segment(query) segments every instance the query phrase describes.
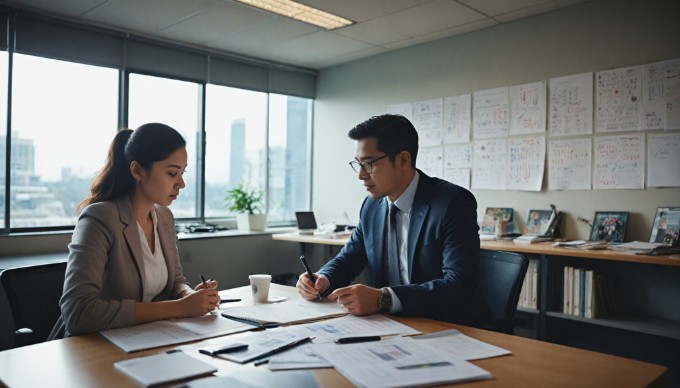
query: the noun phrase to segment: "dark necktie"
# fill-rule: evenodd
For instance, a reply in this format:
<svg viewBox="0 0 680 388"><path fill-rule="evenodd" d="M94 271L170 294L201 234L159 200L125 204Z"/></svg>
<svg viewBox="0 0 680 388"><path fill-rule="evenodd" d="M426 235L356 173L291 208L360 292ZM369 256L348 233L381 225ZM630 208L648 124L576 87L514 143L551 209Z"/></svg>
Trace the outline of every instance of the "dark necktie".
<svg viewBox="0 0 680 388"><path fill-rule="evenodd" d="M388 217L389 221L388 229L387 250L388 255L387 266L387 274L388 286L395 286L401 284L401 280L399 267L399 263L396 216L399 210L399 209L393 202L389 208L389 213Z"/></svg>

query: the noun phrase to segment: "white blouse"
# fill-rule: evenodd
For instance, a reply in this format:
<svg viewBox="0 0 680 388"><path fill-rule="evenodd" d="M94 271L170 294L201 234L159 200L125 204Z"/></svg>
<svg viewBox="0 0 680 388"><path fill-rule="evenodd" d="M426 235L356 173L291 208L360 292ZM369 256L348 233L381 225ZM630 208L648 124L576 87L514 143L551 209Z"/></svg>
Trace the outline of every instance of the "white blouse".
<svg viewBox="0 0 680 388"><path fill-rule="evenodd" d="M163 291L167 283L168 277L167 267L160 243L157 227L157 218L155 208L151 212L153 223L153 231L155 252L152 252L145 235L144 231L139 223L137 224L141 242L145 272L143 278L143 301L150 301Z"/></svg>

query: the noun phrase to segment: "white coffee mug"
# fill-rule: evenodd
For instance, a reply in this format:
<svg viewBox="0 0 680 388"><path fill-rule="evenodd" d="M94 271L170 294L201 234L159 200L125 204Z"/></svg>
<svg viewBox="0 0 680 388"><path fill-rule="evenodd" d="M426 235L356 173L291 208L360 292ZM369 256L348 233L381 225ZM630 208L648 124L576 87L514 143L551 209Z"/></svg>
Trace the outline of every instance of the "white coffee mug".
<svg viewBox="0 0 680 388"><path fill-rule="evenodd" d="M253 297L253 301L259 303L264 303L268 301L268 296L271 280L272 279L271 275L265 274L255 274L249 276L252 292Z"/></svg>

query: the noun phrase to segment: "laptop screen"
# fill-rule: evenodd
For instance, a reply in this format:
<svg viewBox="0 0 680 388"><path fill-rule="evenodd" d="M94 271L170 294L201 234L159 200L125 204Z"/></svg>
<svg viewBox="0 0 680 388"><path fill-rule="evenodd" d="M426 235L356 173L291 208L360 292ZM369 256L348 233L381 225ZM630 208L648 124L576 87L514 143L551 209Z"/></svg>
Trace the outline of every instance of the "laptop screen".
<svg viewBox="0 0 680 388"><path fill-rule="evenodd" d="M296 213L297 225L300 230L304 230L317 229L317 225L313 211L298 211Z"/></svg>

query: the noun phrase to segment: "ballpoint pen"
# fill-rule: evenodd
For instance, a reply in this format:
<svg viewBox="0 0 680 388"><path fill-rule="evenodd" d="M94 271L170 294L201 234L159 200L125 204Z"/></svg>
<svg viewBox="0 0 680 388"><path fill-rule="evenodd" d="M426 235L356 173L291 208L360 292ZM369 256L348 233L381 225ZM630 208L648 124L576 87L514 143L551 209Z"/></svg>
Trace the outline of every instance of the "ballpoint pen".
<svg viewBox="0 0 680 388"><path fill-rule="evenodd" d="M307 273L307 275L310 281L314 284L315 282L314 276L303 254L300 257L300 261L301 261ZM322 298L321 294L319 292L318 294L318 299L321 300Z"/></svg>
<svg viewBox="0 0 680 388"><path fill-rule="evenodd" d="M208 287L205 277L202 275L200 275L200 280L201 278L202 283L207 290Z"/></svg>
<svg viewBox="0 0 680 388"><path fill-rule="evenodd" d="M360 336L358 337L347 337L338 339L334 342L337 344L346 344L357 343L366 342L379 341L381 340L381 336Z"/></svg>
<svg viewBox="0 0 680 388"><path fill-rule="evenodd" d="M282 346L271 350L253 359L255 367L268 362L269 358L273 355L284 351L289 350L297 346L311 341L315 337L305 337Z"/></svg>

